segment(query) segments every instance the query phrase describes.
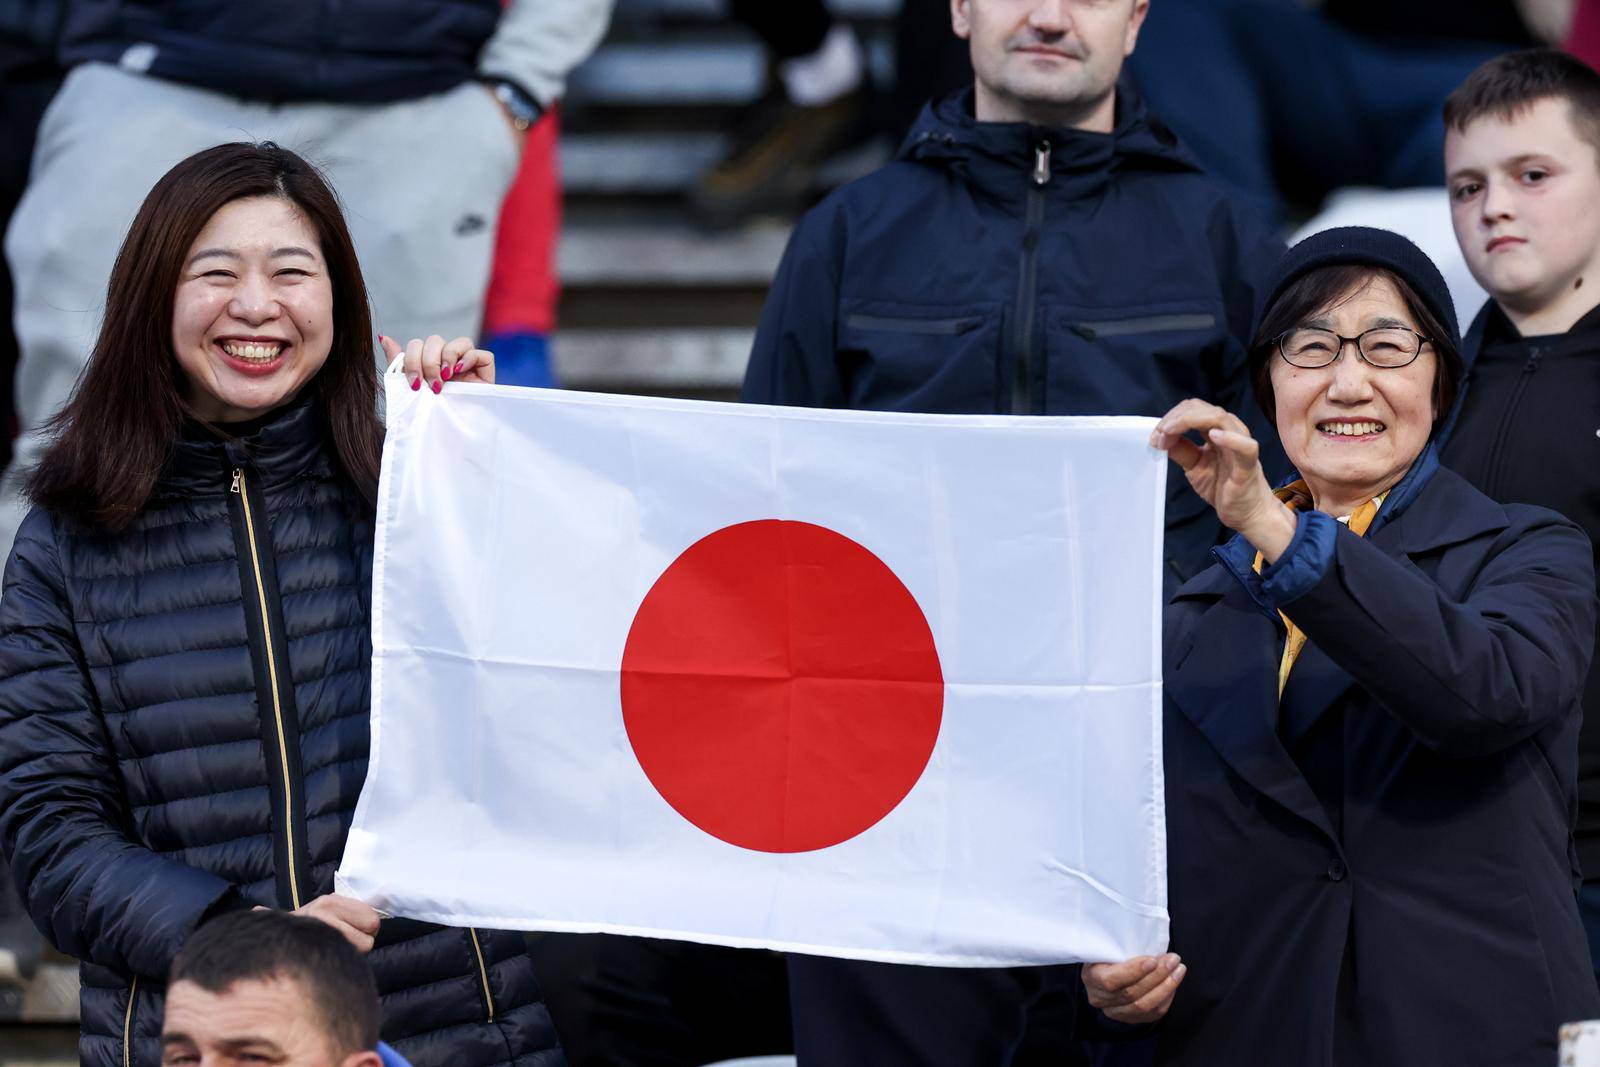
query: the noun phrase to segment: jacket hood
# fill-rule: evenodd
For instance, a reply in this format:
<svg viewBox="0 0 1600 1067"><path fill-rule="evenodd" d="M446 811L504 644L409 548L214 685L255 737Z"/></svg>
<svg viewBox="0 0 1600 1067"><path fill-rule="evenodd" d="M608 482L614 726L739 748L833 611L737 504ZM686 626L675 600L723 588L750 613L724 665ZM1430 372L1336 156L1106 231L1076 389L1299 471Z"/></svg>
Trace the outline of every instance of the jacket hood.
<svg viewBox="0 0 1600 1067"><path fill-rule="evenodd" d="M1057 176L1109 176L1122 170L1201 171L1199 163L1175 135L1150 112L1135 90L1125 80L1117 86L1117 118L1111 133L1019 123L977 122L973 110L973 90L969 88L927 104L897 153L897 159L951 167L979 177L1001 174L1013 184L1019 172L1032 172L1039 144L1049 143L1052 181Z"/></svg>

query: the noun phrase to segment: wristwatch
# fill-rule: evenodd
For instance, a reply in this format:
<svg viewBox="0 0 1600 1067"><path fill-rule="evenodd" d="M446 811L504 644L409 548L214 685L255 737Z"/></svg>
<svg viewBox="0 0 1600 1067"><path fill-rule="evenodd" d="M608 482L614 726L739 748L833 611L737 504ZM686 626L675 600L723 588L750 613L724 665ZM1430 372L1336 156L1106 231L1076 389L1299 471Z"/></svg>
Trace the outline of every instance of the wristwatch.
<svg viewBox="0 0 1600 1067"><path fill-rule="evenodd" d="M486 78L482 80L504 109L519 132L525 132L541 118L544 109L528 92L515 83L505 79L493 78Z"/></svg>

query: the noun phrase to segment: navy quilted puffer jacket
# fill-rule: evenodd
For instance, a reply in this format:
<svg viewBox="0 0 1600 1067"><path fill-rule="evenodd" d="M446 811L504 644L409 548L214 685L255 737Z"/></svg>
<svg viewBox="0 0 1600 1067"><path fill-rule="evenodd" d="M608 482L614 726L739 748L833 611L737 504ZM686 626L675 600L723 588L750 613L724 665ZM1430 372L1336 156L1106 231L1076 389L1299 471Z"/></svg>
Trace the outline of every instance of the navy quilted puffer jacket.
<svg viewBox="0 0 1600 1067"><path fill-rule="evenodd" d="M31 915L55 945L83 961L81 1060L95 1067L158 1065L163 977L186 934L211 912L256 904L290 908L328 892L364 776L368 752L371 515L333 461L315 405L304 401L239 440L219 441L197 429L178 442L152 501L129 530L116 534L92 531L37 509L24 522L7 565L0 605L0 839ZM388 920L370 956L384 998L383 1036L418 1067L555 1067L564 1061L520 936Z"/></svg>

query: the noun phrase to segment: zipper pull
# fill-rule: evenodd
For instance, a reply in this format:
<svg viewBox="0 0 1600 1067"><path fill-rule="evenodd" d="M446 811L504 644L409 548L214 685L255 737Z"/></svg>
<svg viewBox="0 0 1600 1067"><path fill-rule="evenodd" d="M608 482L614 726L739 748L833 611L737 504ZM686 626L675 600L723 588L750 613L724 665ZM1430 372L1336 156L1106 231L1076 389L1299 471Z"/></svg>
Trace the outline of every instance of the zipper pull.
<svg viewBox="0 0 1600 1067"><path fill-rule="evenodd" d="M242 469L234 469L232 477L231 492L237 494L241 492L241 482L243 475Z"/></svg>
<svg viewBox="0 0 1600 1067"><path fill-rule="evenodd" d="M1048 141L1041 141L1036 145L1034 167L1032 177L1035 184L1041 186L1047 184L1050 178L1050 160L1051 146Z"/></svg>

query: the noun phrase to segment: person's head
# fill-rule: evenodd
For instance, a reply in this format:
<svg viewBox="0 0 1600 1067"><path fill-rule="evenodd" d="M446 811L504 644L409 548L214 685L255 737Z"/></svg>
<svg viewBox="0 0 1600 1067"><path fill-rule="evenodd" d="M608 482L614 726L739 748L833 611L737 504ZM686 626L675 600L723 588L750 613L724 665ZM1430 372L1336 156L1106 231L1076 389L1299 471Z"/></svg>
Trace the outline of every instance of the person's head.
<svg viewBox="0 0 1600 1067"><path fill-rule="evenodd" d="M298 155L273 144L232 143L201 151L177 164L155 184L133 220L110 275L103 322L84 374L67 405L48 425L56 438L29 483L33 502L112 529L128 523L146 502L184 418L210 423L240 422L264 417L304 396L313 396L344 471L370 500L375 493L382 432L376 411L377 373L368 298L350 235L335 195L318 171Z"/></svg>
<svg viewBox="0 0 1600 1067"><path fill-rule="evenodd" d="M1346 227L1312 235L1285 253L1264 303L1251 348L1251 378L1258 403L1276 427L1289 460L1306 481L1317 504L1358 505L1393 486L1414 463L1452 407L1462 376L1459 336L1449 292L1435 265L1414 244L1394 233L1362 227Z"/></svg>
<svg viewBox="0 0 1600 1067"><path fill-rule="evenodd" d="M1020 122L1110 130L1114 117L1115 87L1125 59L1132 52L1150 0L950 0L954 33L968 41L975 78L975 113L980 121Z"/></svg>
<svg viewBox="0 0 1600 1067"><path fill-rule="evenodd" d="M357 949L332 927L317 920L276 911L256 910L227 913L204 924L185 942L170 971L162 1036L163 1067L228 1067L248 1063L268 1063L286 1067L381 1067L377 1051L380 1011L377 989L371 968Z"/></svg>
<svg viewBox="0 0 1600 1067"><path fill-rule="evenodd" d="M1443 111L1446 125L1445 162L1455 233L1473 276L1519 325L1532 318L1537 332L1563 330L1600 301L1600 139L1600 74L1571 56L1547 49L1504 54L1481 65L1449 98Z"/></svg>

